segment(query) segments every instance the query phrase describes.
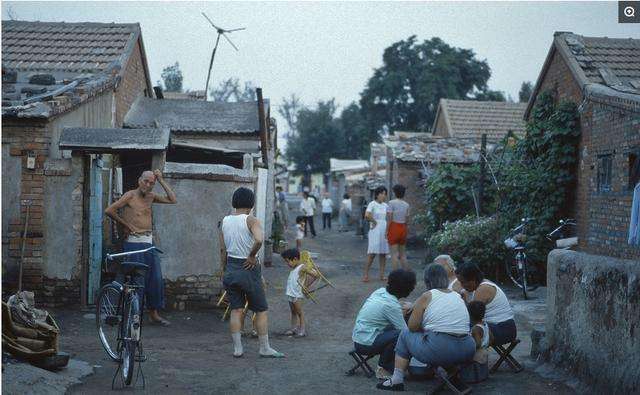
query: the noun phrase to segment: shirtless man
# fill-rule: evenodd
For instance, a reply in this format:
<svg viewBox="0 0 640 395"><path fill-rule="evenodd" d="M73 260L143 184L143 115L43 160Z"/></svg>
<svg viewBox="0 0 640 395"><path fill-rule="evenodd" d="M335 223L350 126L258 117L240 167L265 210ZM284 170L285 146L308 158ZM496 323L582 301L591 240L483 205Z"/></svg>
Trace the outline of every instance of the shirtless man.
<svg viewBox="0 0 640 395"><path fill-rule="evenodd" d="M145 249L153 246L152 233L152 203L173 204L177 202L175 194L164 180L159 169L154 171L144 171L138 179L138 188L127 192L117 201L112 204L105 210L105 214L124 227L126 239L124 246L125 252ZM150 322L166 326L170 323L159 315L158 310L164 307L164 286L159 257L155 251L149 251L142 254L131 255L130 260L149 265L145 280L145 292L146 304L150 311ZM163 188L166 195L162 197L152 192L157 180ZM118 209L123 209L122 217L118 215Z"/></svg>

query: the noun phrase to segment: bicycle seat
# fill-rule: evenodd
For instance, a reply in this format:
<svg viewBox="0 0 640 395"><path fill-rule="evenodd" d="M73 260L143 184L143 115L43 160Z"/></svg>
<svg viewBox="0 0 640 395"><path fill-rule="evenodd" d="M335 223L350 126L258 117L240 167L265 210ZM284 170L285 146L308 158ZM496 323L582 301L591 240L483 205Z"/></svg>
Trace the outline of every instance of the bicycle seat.
<svg viewBox="0 0 640 395"><path fill-rule="evenodd" d="M137 262L122 262L120 265L120 270L125 274L143 273L145 271L149 268L149 266L145 264Z"/></svg>

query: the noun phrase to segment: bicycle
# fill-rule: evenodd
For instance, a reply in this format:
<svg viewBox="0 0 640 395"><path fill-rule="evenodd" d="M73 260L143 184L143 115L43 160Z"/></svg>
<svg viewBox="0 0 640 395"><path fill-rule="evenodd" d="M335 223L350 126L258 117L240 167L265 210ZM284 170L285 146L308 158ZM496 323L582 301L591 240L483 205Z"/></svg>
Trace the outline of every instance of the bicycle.
<svg viewBox="0 0 640 395"><path fill-rule="evenodd" d="M513 282L517 286L522 290L524 299L528 299L527 293L536 290L539 285L533 281L533 271L528 269L525 243L526 241L526 227L533 218L522 218L520 225L511 230L508 237L503 241L507 248L515 251L514 260L506 260L506 271L508 276Z"/></svg>
<svg viewBox="0 0 640 395"><path fill-rule="evenodd" d="M556 247L560 249L569 249L573 247L578 244L578 239L576 235L576 230L577 224L574 219L561 219L559 222L560 225L546 236L547 239L555 243Z"/></svg>
<svg viewBox="0 0 640 395"><path fill-rule="evenodd" d="M143 362L147 359L143 354L141 340L141 333L144 295L143 293L144 285L139 285L136 281L144 278L148 265L136 262L121 262L118 268L119 272L125 276L122 284L117 281L112 281L101 288L96 305L96 321L98 334L103 347L113 361L118 362L118 366L112 382L112 389L117 375L121 369L125 385L130 385L132 381L135 362ZM146 249L114 254L106 254L104 262L105 266L114 259L155 250L159 253L163 252L153 246ZM143 388L145 387L144 376L139 366L138 375L142 374Z"/></svg>

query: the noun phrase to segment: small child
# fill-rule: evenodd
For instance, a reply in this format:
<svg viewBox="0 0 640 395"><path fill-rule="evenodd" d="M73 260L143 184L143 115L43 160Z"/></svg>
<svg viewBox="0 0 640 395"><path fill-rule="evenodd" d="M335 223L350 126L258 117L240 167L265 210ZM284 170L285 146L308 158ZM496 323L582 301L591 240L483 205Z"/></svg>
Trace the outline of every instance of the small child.
<svg viewBox="0 0 640 395"><path fill-rule="evenodd" d="M299 252L300 251L302 247L302 240L304 237L305 221L305 217L301 216L297 216L296 219L296 248Z"/></svg>
<svg viewBox="0 0 640 395"><path fill-rule="evenodd" d="M487 324L484 320L486 306L483 302L477 301L472 301L467 306L472 326L471 330L471 334L476 343L476 351L472 363L461 370L461 376L464 381L470 383L475 383L483 381L488 377L488 347L491 342L491 334Z"/></svg>
<svg viewBox="0 0 640 395"><path fill-rule="evenodd" d="M291 313L291 329L287 330L283 335L290 336L302 337L306 336L304 313L302 307L302 302L304 296L300 282L300 272L304 270L304 266L300 261L300 253L298 249L288 249L281 254L282 258L284 259L291 270L288 279L286 289L286 295L288 300Z"/></svg>

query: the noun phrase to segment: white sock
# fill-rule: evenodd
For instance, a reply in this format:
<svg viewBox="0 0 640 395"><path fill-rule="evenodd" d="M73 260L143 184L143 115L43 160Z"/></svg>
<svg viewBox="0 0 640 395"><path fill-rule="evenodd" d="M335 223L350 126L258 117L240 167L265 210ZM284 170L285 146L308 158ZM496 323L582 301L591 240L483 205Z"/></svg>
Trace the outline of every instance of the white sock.
<svg viewBox="0 0 640 395"><path fill-rule="evenodd" d="M233 355L235 356L239 356L243 354L243 348L241 338L241 334L242 333L238 332L236 333L232 333L232 337L233 341L234 351Z"/></svg>
<svg viewBox="0 0 640 395"><path fill-rule="evenodd" d="M276 353L277 353L277 351L271 348L269 343L268 334L264 334L266 335L258 335L260 348L259 353L263 355L272 355Z"/></svg>
<svg viewBox="0 0 640 395"><path fill-rule="evenodd" d="M392 385L399 384L404 382L404 371L400 369L394 368L393 375L390 380Z"/></svg>

